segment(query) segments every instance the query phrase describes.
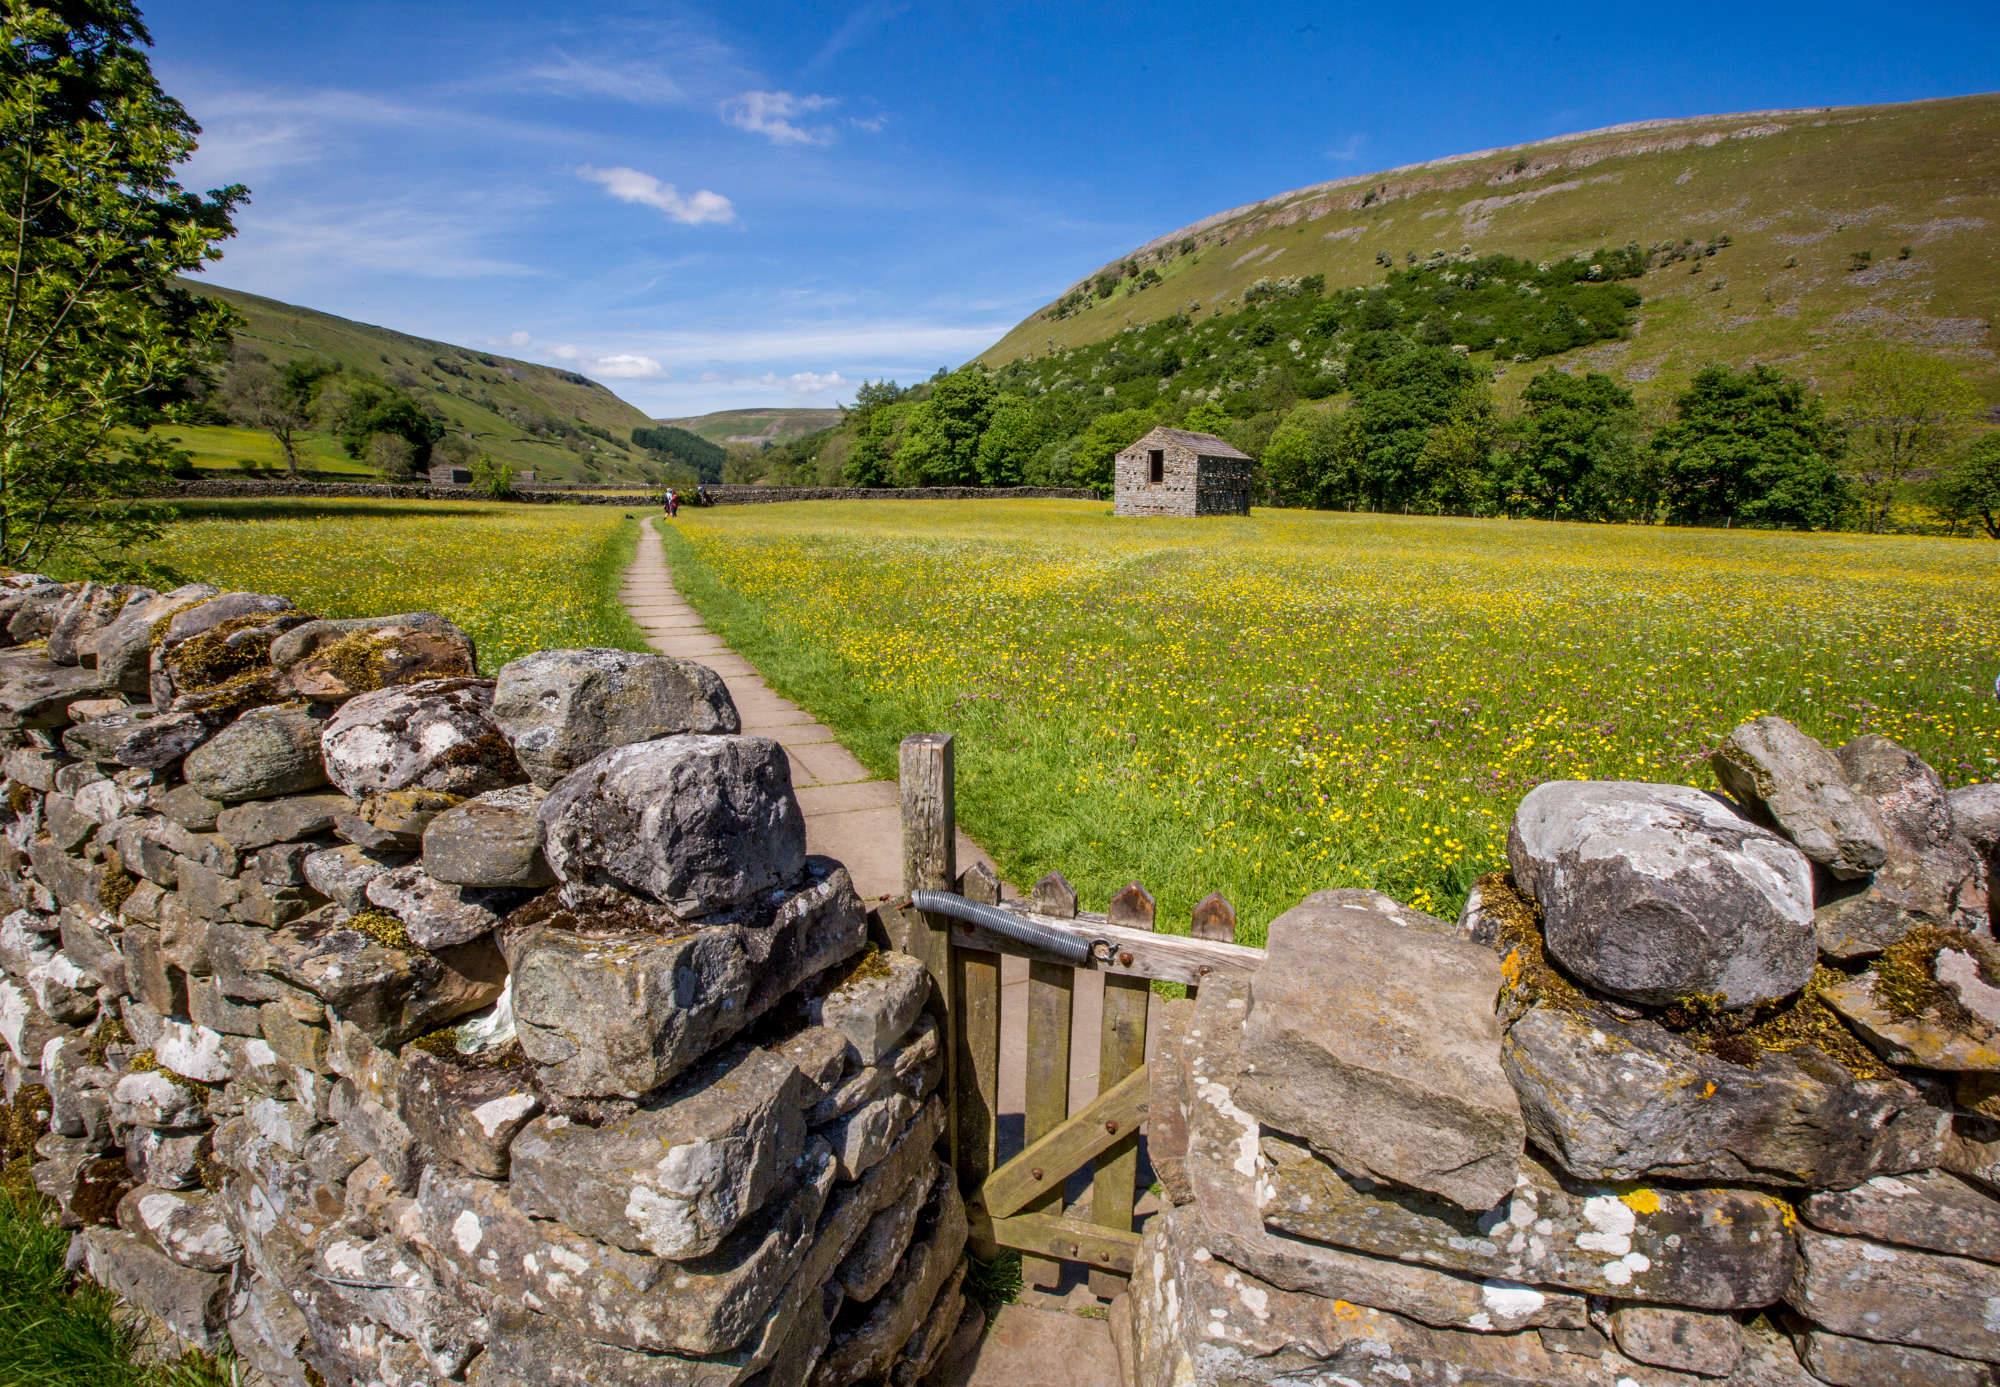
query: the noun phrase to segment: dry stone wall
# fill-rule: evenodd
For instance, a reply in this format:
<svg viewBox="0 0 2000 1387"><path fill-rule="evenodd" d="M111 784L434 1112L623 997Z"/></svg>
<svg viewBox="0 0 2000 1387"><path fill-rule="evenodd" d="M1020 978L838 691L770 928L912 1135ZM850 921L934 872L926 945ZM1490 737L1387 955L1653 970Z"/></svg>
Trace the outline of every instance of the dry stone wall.
<svg viewBox="0 0 2000 1387"><path fill-rule="evenodd" d="M432 614L324 622L271 595L56 584L28 575L0 578L0 891L0 1062L12 1115L46 1127L33 1149L33 1179L75 1231L73 1261L140 1311L163 1344L232 1348L252 1383L506 1386L919 1383L973 1312L961 1293L966 1214L941 1158L943 1053L920 964L870 945L864 909L840 863L809 856L783 750L749 735L715 674L683 660L602 650L539 652L481 680L465 634Z"/></svg>
<svg viewBox="0 0 2000 1387"><path fill-rule="evenodd" d="M1151 1147L1171 1208L1147 1226L1118 1331L1130 1382L1656 1387L1707 1382L1746 1387L1991 1387L2000 1355L2000 957L1992 936L2000 783L1947 790L1917 756L1877 735L1829 751L1780 718L1738 728L1714 758L1727 798L1671 785L1559 782L1535 788L1512 821L1508 872L1482 880L1455 926L1362 890L1317 893L1272 923L1267 960L1247 985L1204 984L1195 1000L1170 1004L1155 1070Z"/></svg>

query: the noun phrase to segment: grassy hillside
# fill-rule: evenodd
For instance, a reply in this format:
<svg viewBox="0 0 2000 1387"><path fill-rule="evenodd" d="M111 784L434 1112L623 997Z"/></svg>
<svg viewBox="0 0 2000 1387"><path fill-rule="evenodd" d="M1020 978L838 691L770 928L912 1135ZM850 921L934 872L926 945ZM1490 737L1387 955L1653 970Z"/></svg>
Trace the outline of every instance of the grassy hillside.
<svg viewBox="0 0 2000 1387"><path fill-rule="evenodd" d="M640 477L645 458L630 442L631 430L652 422L643 413L601 385L579 374L426 339L217 286L193 283L194 289L229 303L244 317L235 337L278 365L302 357L324 358L399 386L440 411L452 431L466 436L475 447L550 481ZM200 464L232 465L237 457L267 462L277 454L265 436L239 429L175 429ZM330 440L316 438L308 442L309 466L326 466L340 451Z"/></svg>
<svg viewBox="0 0 2000 1387"><path fill-rule="evenodd" d="M664 424L684 429L712 442L726 446L777 444L820 431L839 423L843 413L839 409L774 408L724 410L691 417L659 420Z"/></svg>
<svg viewBox="0 0 2000 1387"><path fill-rule="evenodd" d="M1948 356L2000 408L2000 128L2000 94L1895 106L1760 113L1630 125L1319 184L1221 213L1160 237L1086 278L1009 333L980 358L991 366L1108 339L1127 327L1186 312L1197 320L1240 309L1244 291L1259 279L1322 274L1329 289L1377 283L1385 268L1441 252L1506 253L1540 261L1615 245L1692 241L1697 248L1729 238L1720 251L1655 266L1638 285L1644 301L1630 339L1581 347L1552 360L1604 370L1624 379L1644 401L1664 400L1708 361L1766 362L1806 376L1823 389L1838 385L1853 343L1884 338ZM1531 373L1502 364L1498 390L1513 394Z"/></svg>

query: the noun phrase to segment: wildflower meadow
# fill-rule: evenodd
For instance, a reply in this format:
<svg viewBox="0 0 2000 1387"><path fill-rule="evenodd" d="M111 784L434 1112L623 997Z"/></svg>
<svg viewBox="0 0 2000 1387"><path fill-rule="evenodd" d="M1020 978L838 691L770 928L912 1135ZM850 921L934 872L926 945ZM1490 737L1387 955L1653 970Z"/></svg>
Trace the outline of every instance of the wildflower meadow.
<svg viewBox="0 0 2000 1387"><path fill-rule="evenodd" d="M419 610L439 612L471 635L485 673L538 648L601 645L643 648L640 636L616 598L617 578L631 559L638 523L616 506L513 506L495 503L310 499L189 503L161 537L132 558L154 586L184 580L280 594L319 616L346 617Z"/></svg>
<svg viewBox="0 0 2000 1387"><path fill-rule="evenodd" d="M1313 889L1366 885L1449 916L1478 875L1502 865L1511 810L1531 785L1552 778L1623 778L1714 786L1705 756L1734 725L1778 712L1830 744L1875 731L1912 746L1954 784L2000 775L2000 546L1985 542L1263 511L1248 519L1114 519L1105 503L1020 501L972 504L894 502L761 506L687 512L664 529L677 582L703 615L777 685L825 719L875 772L893 775L897 741L916 730L957 734L960 820L1018 884L1060 867L1092 906L1134 878L1160 898L1162 928L1182 928L1196 899L1220 889L1237 904L1247 942L1260 942L1269 919Z"/></svg>

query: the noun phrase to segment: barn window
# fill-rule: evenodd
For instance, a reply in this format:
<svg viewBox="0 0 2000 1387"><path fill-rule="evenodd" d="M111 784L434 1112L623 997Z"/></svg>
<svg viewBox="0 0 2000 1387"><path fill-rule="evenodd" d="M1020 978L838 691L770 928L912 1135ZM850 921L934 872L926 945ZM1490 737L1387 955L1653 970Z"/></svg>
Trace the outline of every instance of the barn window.
<svg viewBox="0 0 2000 1387"><path fill-rule="evenodd" d="M1150 485L1161 485L1164 480L1164 453L1162 449L1153 449L1148 451L1148 480Z"/></svg>

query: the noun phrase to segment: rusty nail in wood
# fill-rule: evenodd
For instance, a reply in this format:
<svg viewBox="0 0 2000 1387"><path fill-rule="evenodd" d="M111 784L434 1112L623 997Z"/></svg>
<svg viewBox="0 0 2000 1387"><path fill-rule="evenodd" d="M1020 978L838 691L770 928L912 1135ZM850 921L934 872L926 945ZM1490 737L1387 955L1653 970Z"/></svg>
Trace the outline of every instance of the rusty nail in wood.
<svg viewBox="0 0 2000 1387"><path fill-rule="evenodd" d="M1039 1181L1045 1177L1041 1168L1031 1168L1031 1176L1034 1180Z"/></svg>
<svg viewBox="0 0 2000 1387"><path fill-rule="evenodd" d="M1105 1127L1107 1133L1114 1134L1118 1131L1118 1124L1116 1120L1106 1120Z"/></svg>
<svg viewBox="0 0 2000 1387"><path fill-rule="evenodd" d="M1130 966L1133 960L1132 952L1128 951L1121 951L1119 955L1119 960L1122 966Z"/></svg>

